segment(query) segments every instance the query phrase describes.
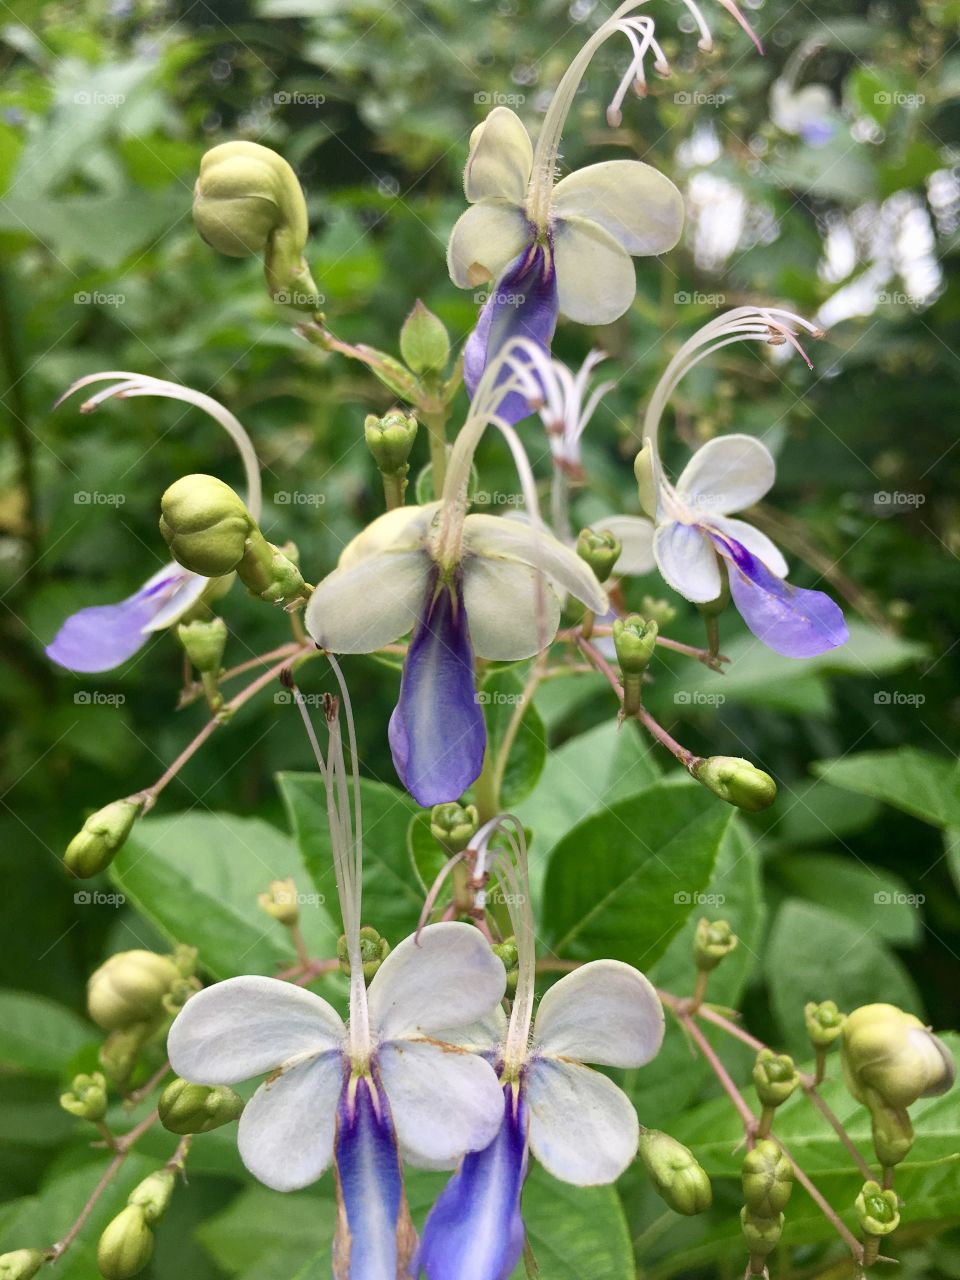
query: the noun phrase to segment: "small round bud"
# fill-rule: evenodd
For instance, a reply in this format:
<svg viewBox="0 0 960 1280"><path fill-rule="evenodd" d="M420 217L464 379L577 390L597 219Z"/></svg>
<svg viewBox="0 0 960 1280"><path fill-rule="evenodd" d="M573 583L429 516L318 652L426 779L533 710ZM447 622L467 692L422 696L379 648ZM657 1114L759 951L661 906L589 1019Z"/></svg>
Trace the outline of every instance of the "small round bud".
<svg viewBox="0 0 960 1280"><path fill-rule="evenodd" d="M377 930L370 926L363 926L360 930L359 937L362 968L364 978L368 981L373 977L390 951L390 946L387 940L380 935ZM342 971L349 976L351 971L346 935L341 935L337 945L337 955Z"/></svg>
<svg viewBox="0 0 960 1280"><path fill-rule="evenodd" d="M603 582L608 579L622 551L622 546L619 540L609 531L586 528L579 534L576 545L576 552L592 569L599 582Z"/></svg>
<svg viewBox="0 0 960 1280"><path fill-rule="evenodd" d="M937 1096L949 1090L955 1079L956 1070L953 1058L947 1046L914 1016L888 1004L874 1004L861 1007L847 1015L842 1032L841 1055L844 1074L848 1087L855 1098L868 1106L876 1100L889 1108L906 1108L922 1097Z"/></svg>
<svg viewBox="0 0 960 1280"><path fill-rule="evenodd" d="M60 1096L60 1106L72 1115L94 1122L102 1119L107 1111L107 1089L105 1077L97 1071L91 1075L80 1074L75 1077L69 1090Z"/></svg>
<svg viewBox="0 0 960 1280"><path fill-rule="evenodd" d="M761 1218L775 1217L785 1209L793 1188L793 1172L790 1163L776 1142L770 1139L760 1139L744 1159L741 1174L743 1193L746 1206L751 1213Z"/></svg>
<svg viewBox="0 0 960 1280"><path fill-rule="evenodd" d="M213 1087L194 1084L179 1078L172 1081L164 1090L158 1102L158 1109L161 1122L168 1131L182 1135L208 1132L239 1118L244 1106L243 1100L234 1090L223 1086Z"/></svg>
<svg viewBox="0 0 960 1280"><path fill-rule="evenodd" d="M891 1233L898 1227L900 1221L899 1204L896 1192L891 1189L882 1189L876 1181L866 1181L856 1199L855 1204L861 1229L868 1236L882 1237Z"/></svg>
<svg viewBox="0 0 960 1280"><path fill-rule="evenodd" d="M135 1187L128 1198L128 1205L141 1207L147 1224L153 1224L162 1216L169 1204L175 1185L175 1175L171 1170L161 1169L149 1175Z"/></svg>
<svg viewBox="0 0 960 1280"><path fill-rule="evenodd" d="M433 806L430 817L430 830L434 838L451 855L458 853L467 848L479 826L479 816L476 807L472 805L463 806L454 801Z"/></svg>
<svg viewBox="0 0 960 1280"><path fill-rule="evenodd" d="M740 1217L742 1232L751 1254L765 1257L777 1247L781 1237L785 1220L782 1213L770 1218L754 1215L745 1205L741 1210Z"/></svg>
<svg viewBox="0 0 960 1280"><path fill-rule="evenodd" d="M634 463L634 472L637 483L640 504L642 509L651 519L655 519L657 514L657 490L652 446L647 441L637 454Z"/></svg>
<svg viewBox="0 0 960 1280"><path fill-rule="evenodd" d="M20 1249L0 1255L0 1280L30 1280L36 1274L47 1259L42 1251L35 1249Z"/></svg>
<svg viewBox="0 0 960 1280"><path fill-rule="evenodd" d="M177 628L177 635L193 667L201 674L220 672L227 636L227 625L221 617L208 619L196 619L192 621L180 623Z"/></svg>
<svg viewBox="0 0 960 1280"><path fill-rule="evenodd" d="M822 1049L828 1048L841 1034L845 1020L845 1015L839 1011L837 1004L832 999L818 1003L809 1001L804 1008L804 1020L807 1033L814 1047Z"/></svg>
<svg viewBox="0 0 960 1280"><path fill-rule="evenodd" d="M244 557L248 538L255 526L245 504L230 487L215 477L199 473L184 476L165 491L161 499L160 530L174 557L184 568L206 577L219 577L236 571Z"/></svg>
<svg viewBox="0 0 960 1280"><path fill-rule="evenodd" d="M366 444L381 473L391 475L404 472L417 434L418 425L415 417L406 415L398 410L394 410L381 417L371 414L367 415L364 422L364 435Z"/></svg>
<svg viewBox="0 0 960 1280"><path fill-rule="evenodd" d="M149 1227L142 1207L128 1204L108 1225L100 1238L97 1248L97 1263L104 1280L129 1280L143 1270L150 1258L153 1250L153 1236Z"/></svg>
<svg viewBox="0 0 960 1280"><path fill-rule="evenodd" d="M666 600L661 598L645 595L641 601L641 613L643 617L651 621L655 621L661 630L674 621L677 615L677 609Z"/></svg>
<svg viewBox="0 0 960 1280"><path fill-rule="evenodd" d="M163 997L182 977L173 958L144 950L133 950L113 955L90 976L87 986L88 1010L93 1021L108 1031L120 1030L153 1020L161 1013Z"/></svg>
<svg viewBox="0 0 960 1280"><path fill-rule="evenodd" d="M712 1205L712 1188L709 1178L691 1151L666 1133L645 1129L640 1136L639 1155L658 1193L675 1212L690 1216L706 1211Z"/></svg>
<svg viewBox="0 0 960 1280"><path fill-rule="evenodd" d="M519 973L519 951L514 937L510 936L501 943L492 944L491 949L503 964L507 975L507 982L506 993L509 998L515 994Z"/></svg>
<svg viewBox="0 0 960 1280"><path fill-rule="evenodd" d="M698 923L694 939L694 957L697 970L708 972L715 968L738 945L738 939L725 919L712 922L703 917Z"/></svg>
<svg viewBox="0 0 960 1280"><path fill-rule="evenodd" d="M287 926L297 925L299 918L298 896L294 880L289 879L272 881L267 892L259 894L257 898L258 906L270 917Z"/></svg>
<svg viewBox="0 0 960 1280"><path fill-rule="evenodd" d="M758 1053L753 1070L752 1077L761 1104L765 1107L777 1107L789 1098L799 1084L799 1077L793 1059L788 1055L777 1055L772 1050L765 1048Z"/></svg>
<svg viewBox="0 0 960 1280"><path fill-rule="evenodd" d="M70 842L64 856L64 864L70 873L79 878L88 878L105 869L125 842L142 808L142 801L123 799L111 803L97 811L88 818L80 831Z"/></svg>
<svg viewBox="0 0 960 1280"><path fill-rule="evenodd" d="M759 812L769 807L776 800L777 788L772 777L745 759L725 756L713 756L703 760L693 769L693 776L721 799L747 812Z"/></svg>
<svg viewBox="0 0 960 1280"><path fill-rule="evenodd" d="M441 372L447 364L450 356L450 340L444 324L418 298L400 330L400 348L401 354L408 367L416 374Z"/></svg>
<svg viewBox="0 0 960 1280"><path fill-rule="evenodd" d="M638 615L634 614L622 619L615 619L612 630L617 659L624 674L640 675L645 672L654 653L659 629L658 624L654 621L646 621Z"/></svg>

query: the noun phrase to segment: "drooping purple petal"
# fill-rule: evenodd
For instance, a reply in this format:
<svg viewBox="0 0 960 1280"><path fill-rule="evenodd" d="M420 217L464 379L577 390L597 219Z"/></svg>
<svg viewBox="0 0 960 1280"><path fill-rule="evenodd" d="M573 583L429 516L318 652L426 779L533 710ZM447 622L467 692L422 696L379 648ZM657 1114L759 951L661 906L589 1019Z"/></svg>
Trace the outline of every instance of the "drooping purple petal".
<svg viewBox="0 0 960 1280"><path fill-rule="evenodd" d="M511 338L524 337L537 344L548 355L558 316L558 295L552 252L533 242L501 274L483 307L476 326L467 341L464 351L464 381L469 394L473 396L487 365ZM527 398L514 391L504 398L497 411L510 423L516 423L531 413Z"/></svg>
<svg viewBox="0 0 960 1280"><path fill-rule="evenodd" d="M96 673L110 670L129 658L145 644L161 614L169 613L169 623L176 620L199 598L209 581L176 565L169 565L151 577L137 592L118 604L86 607L67 618L46 650L47 656L58 665L77 673Z"/></svg>
<svg viewBox="0 0 960 1280"><path fill-rule="evenodd" d="M385 1094L374 1080L362 1077L352 1081L347 1077L338 1107L335 1155L339 1211L333 1256L333 1273L337 1280L395 1280L399 1274L404 1274L416 1243L406 1206L396 1139Z"/></svg>
<svg viewBox="0 0 960 1280"><path fill-rule="evenodd" d="M437 587L431 582L424 611L415 629L405 661L398 703L391 717L388 736L397 774L411 795L424 807L458 799L481 772L487 735L482 710L476 698L472 650L461 588Z"/></svg>
<svg viewBox="0 0 960 1280"><path fill-rule="evenodd" d="M419 1269L413 1274L425 1274L428 1280L506 1280L516 1266L523 1249L525 1233L520 1211L520 1198L527 1165L526 1136L526 1109L522 1093L509 1084L504 1089L504 1120L498 1135L485 1150L466 1154L457 1173L451 1178L428 1215L418 1256Z"/></svg>
<svg viewBox="0 0 960 1280"><path fill-rule="evenodd" d="M752 633L772 650L787 657L800 658L813 657L844 644L850 636L841 610L831 598L822 592L794 587L774 574L738 541L707 531L728 564L730 589L735 605Z"/></svg>

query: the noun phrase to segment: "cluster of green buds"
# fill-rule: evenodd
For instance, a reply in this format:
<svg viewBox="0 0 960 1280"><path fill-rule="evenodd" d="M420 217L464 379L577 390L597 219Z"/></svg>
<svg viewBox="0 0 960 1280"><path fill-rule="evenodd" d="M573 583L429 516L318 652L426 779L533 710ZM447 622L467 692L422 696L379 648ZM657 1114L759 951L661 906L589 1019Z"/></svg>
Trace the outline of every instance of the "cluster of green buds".
<svg viewBox="0 0 960 1280"><path fill-rule="evenodd" d="M223 696L219 689L219 681L222 669L222 661L227 638L227 625L221 617L207 618L197 618L179 623L177 627L177 636L192 666L200 676L205 696L211 711L218 712L223 704Z"/></svg>
<svg viewBox="0 0 960 1280"><path fill-rule="evenodd" d="M707 1211L712 1205L712 1186L706 1173L689 1149L666 1133L654 1130L643 1129L640 1136L638 1154L648 1173L657 1192L670 1208L683 1215L691 1216Z"/></svg>
<svg viewBox="0 0 960 1280"><path fill-rule="evenodd" d="M310 593L294 561L279 548L267 542L241 498L225 483L210 475L193 474L181 478L167 489L161 499L160 530L177 562L190 571L206 577L217 578L236 572L252 595L271 603L279 603L289 608L308 598Z"/></svg>
<svg viewBox="0 0 960 1280"><path fill-rule="evenodd" d="M100 1238L97 1249L97 1265L104 1280L129 1280L145 1268L152 1254L154 1242L152 1227L158 1222L168 1207L175 1186L175 1174L170 1168L164 1168L149 1175L130 1193L125 1207L107 1226Z"/></svg>
<svg viewBox="0 0 960 1280"><path fill-rule="evenodd" d="M777 1143L770 1139L764 1138L759 1140L745 1158L741 1174L744 1202L740 1217L742 1231L749 1250L748 1275L764 1275L766 1271L766 1259L779 1243L784 1225L784 1212L792 1192L793 1180L792 1166Z"/></svg>
<svg viewBox="0 0 960 1280"><path fill-rule="evenodd" d="M359 930L360 952L364 979L369 983L390 951L390 943L380 935L376 929L370 926L364 926ZM349 977L351 970L346 936L342 934L337 944L337 957L341 971Z"/></svg>
<svg viewBox="0 0 960 1280"><path fill-rule="evenodd" d="M694 938L694 958L697 969L703 972L710 972L720 964L722 960L734 950L738 944L738 937L732 930L728 922L724 920L711 921L704 917L700 919L697 925Z"/></svg>
<svg viewBox="0 0 960 1280"><path fill-rule="evenodd" d="M882 1188L876 1181L866 1181L854 1202L861 1231L865 1238L863 1265L870 1266L876 1259L882 1239L896 1230L900 1223L899 1200L895 1190Z"/></svg>
<svg viewBox="0 0 960 1280"><path fill-rule="evenodd" d="M580 531L575 548L578 555L592 570L598 581L602 583L608 580L622 552L622 543L609 531L586 528ZM592 611L585 608L581 624L584 638L590 639L595 619Z"/></svg>
<svg viewBox="0 0 960 1280"><path fill-rule="evenodd" d="M295 883L291 877L284 880L275 880L271 882L267 892L257 895L257 902L260 909L271 918L288 927L293 927L298 924L300 915L298 895Z"/></svg>
<svg viewBox="0 0 960 1280"><path fill-rule="evenodd" d="M507 977L506 997L511 998L515 996L519 974L519 952L515 937L511 935L499 943L492 944L491 950L503 962Z"/></svg>
<svg viewBox="0 0 960 1280"><path fill-rule="evenodd" d="M709 790L723 800L746 812L759 812L773 804L777 794L776 784L772 777L745 759L726 756L714 756L695 761L690 770L691 774Z"/></svg>
<svg viewBox="0 0 960 1280"><path fill-rule="evenodd" d="M89 878L106 869L124 844L143 808L144 801L137 797L130 797L110 803L88 817L80 831L68 844L64 857L64 865L70 874L81 879Z"/></svg>
<svg viewBox="0 0 960 1280"><path fill-rule="evenodd" d="M820 1002L808 1002L804 1007L804 1018L805 1028L815 1052L816 1062L815 1083L819 1084L824 1079L826 1055L829 1048L840 1038L845 1021L845 1016L834 1001L828 1000Z"/></svg>
<svg viewBox="0 0 960 1280"><path fill-rule="evenodd" d="M95 1123L102 1120L106 1113L108 1100L106 1079L101 1072L90 1074L79 1074L75 1076L69 1090L60 1095L60 1106L69 1113L75 1116Z"/></svg>
<svg viewBox="0 0 960 1280"><path fill-rule="evenodd" d="M391 509L402 505L408 482L409 468L409 458L417 435L418 425L415 417L395 408L382 417L372 414L367 415L364 422L364 439L382 477L387 508Z"/></svg>
<svg viewBox="0 0 960 1280"><path fill-rule="evenodd" d="M764 1048L758 1052L752 1072L752 1077L762 1109L758 1133L765 1138L770 1131L775 1111L780 1106L793 1094L801 1081L792 1057L786 1054L779 1055L769 1048Z"/></svg>
<svg viewBox="0 0 960 1280"><path fill-rule="evenodd" d="M239 1118L244 1106L242 1098L233 1090L225 1086L208 1086L193 1084L177 1077L167 1085L160 1097L158 1104L158 1111L161 1122L167 1130L179 1135L185 1135L209 1132Z"/></svg>
<svg viewBox="0 0 960 1280"><path fill-rule="evenodd" d="M434 806L430 815L430 828L432 836L443 849L451 856L460 852L468 847L479 826L479 813L474 805L462 805L456 802L448 802Z"/></svg>
<svg viewBox="0 0 960 1280"><path fill-rule="evenodd" d="M623 690L623 715L628 716L635 715L641 706L643 678L655 651L659 628L655 620L648 621L636 613L614 621L612 631L616 654L621 671Z"/></svg>
<svg viewBox="0 0 960 1280"><path fill-rule="evenodd" d="M0 1256L0 1280L30 1280L48 1260L48 1255L38 1249L24 1248L5 1253Z"/></svg>
<svg viewBox="0 0 960 1280"><path fill-rule="evenodd" d="M889 1170L903 1160L912 1146L914 1134L907 1108L921 1098L941 1095L949 1090L955 1080L956 1066L948 1047L916 1017L888 1004L873 1004L858 1008L847 1016L842 1029L841 1060L845 1081L852 1095L871 1112L874 1149L882 1166Z"/></svg>
<svg viewBox="0 0 960 1280"><path fill-rule="evenodd" d="M193 217L198 232L207 244L224 255L241 258L262 256L269 289L274 300L314 314L323 303L303 256L308 234L308 214L301 186L291 166L273 150L253 142L235 141L218 145L203 156L194 192Z"/></svg>

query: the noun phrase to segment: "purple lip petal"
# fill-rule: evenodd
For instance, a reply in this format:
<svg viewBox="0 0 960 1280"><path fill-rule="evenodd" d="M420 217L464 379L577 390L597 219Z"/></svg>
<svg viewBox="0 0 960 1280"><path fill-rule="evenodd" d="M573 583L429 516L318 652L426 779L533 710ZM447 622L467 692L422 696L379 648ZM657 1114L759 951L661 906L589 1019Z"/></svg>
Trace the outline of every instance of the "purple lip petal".
<svg viewBox="0 0 960 1280"><path fill-rule="evenodd" d="M458 799L481 772L486 742L486 731L482 710L476 700L473 658L465 609L459 585L454 593L444 586L437 592L431 583L424 613L417 625L405 661L398 703L391 717L388 734L395 768L406 789L424 807Z"/></svg>
<svg viewBox="0 0 960 1280"><path fill-rule="evenodd" d="M398 1231L402 1226L401 1213L404 1203L402 1179L394 1129L383 1088L375 1090L364 1076L356 1080L352 1101L349 1096L350 1082L348 1075L339 1101L335 1152L340 1210L334 1248L334 1275L339 1280L393 1280L400 1273ZM403 1252L408 1252L411 1240L405 1239Z"/></svg>
<svg viewBox="0 0 960 1280"><path fill-rule="evenodd" d="M152 579L131 596L117 604L86 607L67 618L46 650L47 657L68 670L80 673L98 673L113 669L135 654L151 636L145 629L183 583L186 573L180 570L158 580Z"/></svg>
<svg viewBox="0 0 960 1280"><path fill-rule="evenodd" d="M738 541L722 537L708 530L709 535L730 566L729 579L731 592L735 605L752 633L772 650L784 656L795 658L813 657L842 645L849 639L849 633L841 610L831 598L822 592L794 587L774 574Z"/></svg>
<svg viewBox="0 0 960 1280"><path fill-rule="evenodd" d="M484 1150L467 1154L431 1209L426 1222L418 1258L419 1267L429 1280L507 1280L522 1254L525 1233L520 1211L520 1198L527 1165L526 1138L526 1110L522 1095L514 1106L514 1086L505 1086L505 1118L496 1139Z"/></svg>
<svg viewBox="0 0 960 1280"><path fill-rule="evenodd" d="M464 379L469 395L473 396L487 365L511 338L524 337L536 343L548 355L558 316L558 298L555 272L552 259L541 245L531 244L507 267L496 283L480 314L477 325L466 343L464 354ZM512 424L528 416L531 410L526 398L515 391L505 398L497 412Z"/></svg>

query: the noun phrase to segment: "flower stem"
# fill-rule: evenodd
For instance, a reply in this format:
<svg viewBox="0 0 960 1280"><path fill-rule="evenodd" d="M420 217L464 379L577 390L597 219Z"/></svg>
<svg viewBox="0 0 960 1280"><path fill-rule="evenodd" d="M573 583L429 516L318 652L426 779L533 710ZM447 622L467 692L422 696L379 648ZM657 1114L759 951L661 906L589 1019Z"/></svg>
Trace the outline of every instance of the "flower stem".
<svg viewBox="0 0 960 1280"><path fill-rule="evenodd" d="M422 410L421 417L427 429L429 442L434 497L439 499L443 490L447 467L446 426L449 411L445 408L430 411Z"/></svg>

